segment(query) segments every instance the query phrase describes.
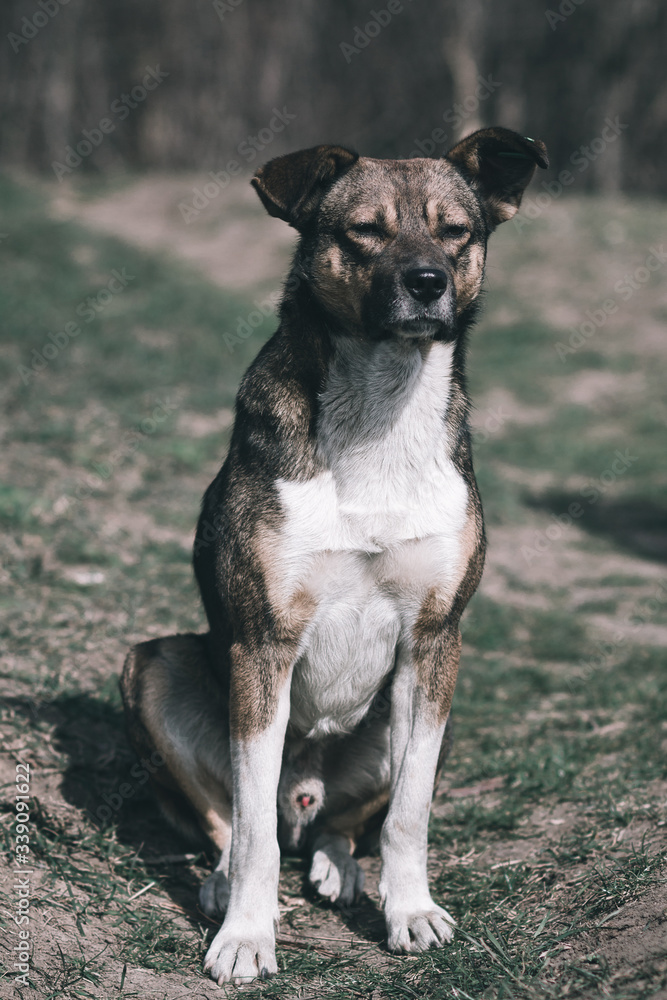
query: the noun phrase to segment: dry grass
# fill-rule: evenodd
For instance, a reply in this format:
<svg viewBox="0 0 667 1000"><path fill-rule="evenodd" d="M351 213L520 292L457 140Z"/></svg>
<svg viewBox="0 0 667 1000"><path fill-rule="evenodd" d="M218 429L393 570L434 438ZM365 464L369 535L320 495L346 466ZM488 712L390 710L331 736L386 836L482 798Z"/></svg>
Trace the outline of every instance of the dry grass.
<svg viewBox="0 0 667 1000"><path fill-rule="evenodd" d="M253 997L603 997L615 1000L667 995L664 952L667 695L664 670L667 620L663 439L666 415L658 364L664 359L664 273L659 269L581 349L561 360L556 349L626 274L634 272L664 229L665 209L657 204L595 200L560 202L520 232L503 226L491 251L485 316L471 346L477 461L492 542L485 580L464 621L465 654L455 706L458 740L433 810L430 865L435 893L457 917L460 930L451 948L407 960L387 955L377 897L378 859L364 858L368 890L357 909L340 914L312 900L301 859L285 859L281 879L280 978L243 991ZM146 181L115 191L46 192L5 182L0 187L4 306L1 475L3 645L0 779L7 794L2 830L7 866L0 875L4 997L220 997L199 971L206 938L216 928L196 910L196 892L212 861L167 831L136 772L123 730L116 680L127 644L149 636L204 627L188 558L200 496L219 466L227 441L235 384L273 324L271 318L231 354L220 336L252 310L253 288L236 297L227 289L225 252L252 267L258 245L271 247L257 263L257 292L278 287L288 242L251 202L217 203L191 232L175 212L182 187L163 181L146 203ZM17 760L31 763L31 986L20 990L13 979L15 931L13 790ZM22 379L20 371L63 325L124 266L133 279L41 372ZM218 284L207 284L186 262L161 254L169 244ZM638 457L611 478L616 450ZM574 501L584 510L568 524L564 515Z"/></svg>

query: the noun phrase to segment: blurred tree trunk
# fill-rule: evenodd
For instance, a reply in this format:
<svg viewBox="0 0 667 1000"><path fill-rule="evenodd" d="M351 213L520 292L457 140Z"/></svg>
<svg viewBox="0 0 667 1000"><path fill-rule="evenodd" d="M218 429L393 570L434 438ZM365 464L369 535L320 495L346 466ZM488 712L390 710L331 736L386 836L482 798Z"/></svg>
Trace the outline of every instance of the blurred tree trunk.
<svg viewBox="0 0 667 1000"><path fill-rule="evenodd" d="M476 105L480 75L480 60L484 54L485 45L483 17L484 13L484 0L468 0L456 7L450 30L445 33L443 49L445 58L450 68L454 83L454 103L462 107L468 114L455 128L454 140L457 141L465 135L482 128L481 102Z"/></svg>
<svg viewBox="0 0 667 1000"><path fill-rule="evenodd" d="M483 124L499 123L546 139L556 171L570 167L580 148L597 145L606 120L619 121L617 136L589 159L579 178L580 188L666 192L667 92L664 51L667 43L667 5L657 0L608 0L604 5L587 0L561 0L545 9L525 0L444 0L432 5L423 0L382 0L373 8L367 0L137 0L40 0L5 0L0 7L0 28L5 49L0 66L0 154L4 163L53 174L53 161L63 162L67 146L75 147L107 117L114 126L81 162L80 171L148 168L220 170L231 159L250 166L291 149L326 141L344 142L369 155L409 155L417 142L441 156L449 143ZM122 116L110 110L158 66L165 78ZM490 93L475 105L479 76L495 81ZM470 110L457 121L451 110L458 105Z"/></svg>

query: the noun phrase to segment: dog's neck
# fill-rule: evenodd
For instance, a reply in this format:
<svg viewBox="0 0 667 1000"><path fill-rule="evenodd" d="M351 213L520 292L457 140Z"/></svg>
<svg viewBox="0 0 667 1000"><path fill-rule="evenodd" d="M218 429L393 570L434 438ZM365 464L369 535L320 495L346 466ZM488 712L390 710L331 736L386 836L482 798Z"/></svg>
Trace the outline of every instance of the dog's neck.
<svg viewBox="0 0 667 1000"><path fill-rule="evenodd" d="M434 478L436 467L451 457L452 444L446 418L451 390L453 345L437 343L422 345L404 343L394 339L377 343L356 340L350 337L336 337L324 391L320 394L317 427L317 449L320 459L333 476L339 500L344 509L398 511L403 515L424 483Z"/></svg>
<svg viewBox="0 0 667 1000"><path fill-rule="evenodd" d="M431 432L436 433L446 414L451 384L453 345L432 342L418 343L394 338L377 343L343 335L334 335L333 349L324 390L320 397L320 414L319 425L325 450L329 446L332 452L349 447L367 447L399 432L401 427L419 421L427 424ZM412 427L413 434L419 430Z"/></svg>
<svg viewBox="0 0 667 1000"><path fill-rule="evenodd" d="M468 405L464 375L466 333L474 318L475 309L471 307L460 317L450 339L439 341L402 340L397 337L375 340L348 330L322 306L312 292L308 280L295 268L290 275L281 309L281 336L288 348L289 366L303 371L300 380L310 395L313 421L310 428L317 433L317 452L326 465L349 448L373 451L373 443L383 441L388 461L392 460L391 447L398 447L392 458L404 453L406 467L413 467L418 460L415 440L424 440L424 449L431 449L437 437L441 449L445 441L449 458L455 455L462 437L466 437Z"/></svg>

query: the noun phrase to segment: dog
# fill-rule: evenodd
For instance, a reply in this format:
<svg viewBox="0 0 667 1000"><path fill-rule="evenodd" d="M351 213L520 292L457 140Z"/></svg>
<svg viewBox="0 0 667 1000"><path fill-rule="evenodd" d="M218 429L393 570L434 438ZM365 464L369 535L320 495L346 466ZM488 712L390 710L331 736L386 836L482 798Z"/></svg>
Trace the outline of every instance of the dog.
<svg viewBox="0 0 667 1000"><path fill-rule="evenodd" d="M263 347L240 383L229 455L204 497L194 546L194 568L210 628L206 635L180 635L144 642L129 652L121 683L131 742L141 757L159 751L165 763L152 777L165 816L185 833L203 832L221 854L216 869L199 891L202 910L225 919L207 951L204 967L219 984L274 975L280 847L309 852L309 880L322 898L347 907L362 893L363 873L353 854L361 839L379 831L382 870L380 888L390 951L418 952L450 941L455 920L431 898L427 880L427 826L435 782L450 742L448 722L460 654L459 620L481 577L485 551L482 510L472 465L464 365L467 333L475 317L490 232L514 215L536 167L548 166L545 144L503 128L489 128L464 138L441 159L368 159L342 147L324 145L276 158L259 169L252 182L268 213L293 226L300 235L281 305L279 329Z"/></svg>

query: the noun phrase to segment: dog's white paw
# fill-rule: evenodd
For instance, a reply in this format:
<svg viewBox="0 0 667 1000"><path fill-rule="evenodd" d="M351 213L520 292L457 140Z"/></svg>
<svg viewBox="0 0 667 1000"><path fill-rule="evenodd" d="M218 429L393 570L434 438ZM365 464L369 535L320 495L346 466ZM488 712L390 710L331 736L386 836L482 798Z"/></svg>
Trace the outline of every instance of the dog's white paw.
<svg viewBox="0 0 667 1000"><path fill-rule="evenodd" d="M256 927L246 926L237 922L231 926L223 925L216 935L206 955L204 962L204 972L208 973L219 985L228 982L239 984L257 979L265 979L277 973L278 969L275 954L275 933L259 933Z"/></svg>
<svg viewBox="0 0 667 1000"><path fill-rule="evenodd" d="M206 878L199 891L199 906L208 917L220 919L224 918L229 904L229 882L226 874L222 870L214 872Z"/></svg>
<svg viewBox="0 0 667 1000"><path fill-rule="evenodd" d="M426 907L409 910L386 910L386 919L388 934L388 946L390 951L411 953L425 951L432 947L438 947L451 942L456 922L448 912L431 901Z"/></svg>
<svg viewBox="0 0 667 1000"><path fill-rule="evenodd" d="M319 895L342 907L350 906L361 895L365 879L365 874L356 861L344 847L340 847L334 842L325 841L314 851L309 876L309 880Z"/></svg>

